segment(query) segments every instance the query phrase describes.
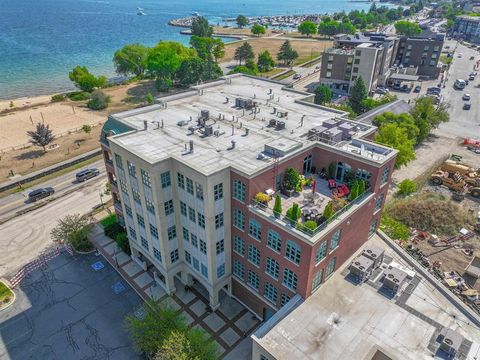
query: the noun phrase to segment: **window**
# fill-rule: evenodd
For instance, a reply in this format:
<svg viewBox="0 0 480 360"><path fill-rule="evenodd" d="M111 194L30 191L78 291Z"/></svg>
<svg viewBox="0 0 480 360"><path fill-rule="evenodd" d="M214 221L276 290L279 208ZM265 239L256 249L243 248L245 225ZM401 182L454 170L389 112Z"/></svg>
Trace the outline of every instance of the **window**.
<svg viewBox="0 0 480 360"><path fill-rule="evenodd" d="M201 184L197 183L195 183L195 187L196 197L200 200L204 200L203 190L203 186Z"/></svg>
<svg viewBox="0 0 480 360"><path fill-rule="evenodd" d="M358 73L358 67L354 67L353 69L353 73Z"/></svg>
<svg viewBox="0 0 480 360"><path fill-rule="evenodd" d="M137 221L139 225L143 228L145 228L145 222L143 216L142 216L138 214L137 215Z"/></svg>
<svg viewBox="0 0 480 360"><path fill-rule="evenodd" d="M435 46L433 49L434 52L438 52L440 50L439 46Z"/></svg>
<svg viewBox="0 0 480 360"><path fill-rule="evenodd" d="M431 57L431 58L434 64L436 62L432 59L436 59L437 58L437 54L435 53L433 53Z"/></svg>
<svg viewBox="0 0 480 360"><path fill-rule="evenodd" d="M207 267L203 264L201 264L201 272L204 277L208 279L208 271Z"/></svg>
<svg viewBox="0 0 480 360"><path fill-rule="evenodd" d="M245 245L244 240L237 236L234 236L234 252L242 256L244 256L245 250Z"/></svg>
<svg viewBox="0 0 480 360"><path fill-rule="evenodd" d="M375 204L374 213L380 210L383 204L384 194L379 194L376 199Z"/></svg>
<svg viewBox="0 0 480 360"><path fill-rule="evenodd" d="M428 51L429 50L429 46L424 46L424 51Z"/></svg>
<svg viewBox="0 0 480 360"><path fill-rule="evenodd" d="M353 58L352 57L348 57L347 60L347 64L351 64L353 60Z"/></svg>
<svg viewBox="0 0 480 360"><path fill-rule="evenodd" d="M354 64L358 65L360 63L360 59L355 59L354 62Z"/></svg>
<svg viewBox="0 0 480 360"><path fill-rule="evenodd" d="M377 225L378 220L376 219L374 219L370 225L369 232L369 236L372 236L375 232Z"/></svg>
<svg viewBox="0 0 480 360"><path fill-rule="evenodd" d="M185 251L185 257L186 263L187 261L190 265L191 263L191 254L187 251Z"/></svg>
<svg viewBox="0 0 480 360"><path fill-rule="evenodd" d="M201 228L205 228L205 216L201 213L198 212L197 214L198 218L198 224Z"/></svg>
<svg viewBox="0 0 480 360"><path fill-rule="evenodd" d="M254 246L253 245L249 245L248 252L248 260L253 264L257 266L261 265L260 264L260 250L259 250Z"/></svg>
<svg viewBox="0 0 480 360"><path fill-rule="evenodd" d="M190 234L191 241L192 245L193 246L197 248L198 247L198 243L197 236L193 234Z"/></svg>
<svg viewBox="0 0 480 360"><path fill-rule="evenodd" d="M279 271L279 263L275 260L269 257L267 257L266 264L266 273L273 277L273 278L278 279Z"/></svg>
<svg viewBox="0 0 480 360"><path fill-rule="evenodd" d="M151 188L151 181L150 176L148 172L142 169L141 168L141 173L142 183L146 186L150 188Z"/></svg>
<svg viewBox="0 0 480 360"><path fill-rule="evenodd" d="M328 63L327 65L327 69L331 70L333 68L333 64L332 63Z"/></svg>
<svg viewBox="0 0 480 360"><path fill-rule="evenodd" d="M337 229L333 235L330 241L330 250L333 250L337 248L339 244L341 237L341 233L342 233L341 229Z"/></svg>
<svg viewBox="0 0 480 360"><path fill-rule="evenodd" d="M234 208L233 211L233 222L234 226L242 230L244 230L245 222L245 216L242 211L236 208Z"/></svg>
<svg viewBox="0 0 480 360"><path fill-rule="evenodd" d="M126 183L121 179L119 180L120 184L120 187L122 191L123 192L128 195L128 189Z"/></svg>
<svg viewBox="0 0 480 360"><path fill-rule="evenodd" d="M214 199L215 201L219 200L223 198L223 183L221 183L214 186Z"/></svg>
<svg viewBox="0 0 480 360"><path fill-rule="evenodd" d="M176 226L175 225L168 228L167 231L168 240L174 240L172 239L176 238L177 234L176 230Z"/></svg>
<svg viewBox="0 0 480 360"><path fill-rule="evenodd" d="M215 216L215 228L217 229L224 226L224 220L223 213L221 213L216 215Z"/></svg>
<svg viewBox="0 0 480 360"><path fill-rule="evenodd" d="M249 234L253 237L258 240L261 240L261 224L257 221L254 219L250 219L249 224Z"/></svg>
<svg viewBox="0 0 480 360"><path fill-rule="evenodd" d="M134 164L129 161L127 161L128 171L131 176L135 178L136 178L136 168Z"/></svg>
<svg viewBox="0 0 480 360"><path fill-rule="evenodd" d="M407 44L407 49L410 50L412 49L412 45L410 43L408 46Z"/></svg>
<svg viewBox="0 0 480 360"><path fill-rule="evenodd" d="M389 167L385 167L383 172L382 177L381 183L382 185L386 183L388 181L390 169Z"/></svg>
<svg viewBox="0 0 480 360"><path fill-rule="evenodd" d="M331 71L327 71L326 74L326 78L331 78Z"/></svg>
<svg viewBox="0 0 480 360"><path fill-rule="evenodd" d="M217 242L216 243L216 253L217 255L223 253L224 251L224 239L221 240Z"/></svg>
<svg viewBox="0 0 480 360"><path fill-rule="evenodd" d="M318 263L323 260L326 256L327 252L327 242L325 239L318 248L316 252L316 263Z"/></svg>
<svg viewBox="0 0 480 360"><path fill-rule="evenodd" d="M149 249L149 245L147 240L142 236L141 237L141 243L142 247L143 247L147 250Z"/></svg>
<svg viewBox="0 0 480 360"><path fill-rule="evenodd" d="M314 276L312 282L312 293L321 285L322 279L322 275L323 271L321 270L319 270Z"/></svg>
<svg viewBox="0 0 480 360"><path fill-rule="evenodd" d="M332 258L328 263L327 265L326 272L326 277L328 277L334 272L335 268L336 258Z"/></svg>
<svg viewBox="0 0 480 360"><path fill-rule="evenodd" d="M186 204L182 201L180 201L180 207L181 215L186 216L187 216L187 209Z"/></svg>
<svg viewBox="0 0 480 360"><path fill-rule="evenodd" d="M151 214L155 214L155 210L153 202L150 199L146 198L145 199L147 211L151 213Z"/></svg>
<svg viewBox="0 0 480 360"><path fill-rule="evenodd" d="M189 208L189 217L190 221L194 222L195 224L196 220L196 214L194 209L190 207Z"/></svg>
<svg viewBox="0 0 480 360"><path fill-rule="evenodd" d="M164 203L165 215L167 216L174 213L174 211L173 200L168 200L168 201Z"/></svg>
<svg viewBox="0 0 480 360"><path fill-rule="evenodd" d="M132 210L129 206L125 204L125 210L127 215L131 218L133 218Z"/></svg>
<svg viewBox="0 0 480 360"><path fill-rule="evenodd" d="M254 272L250 270L248 272L248 278L247 283L254 289L258 291L259 287L259 279L258 275Z"/></svg>
<svg viewBox="0 0 480 360"><path fill-rule="evenodd" d="M328 57L328 61L333 61L334 60L334 56L333 55L329 55Z"/></svg>
<svg viewBox="0 0 480 360"><path fill-rule="evenodd" d="M224 276L225 274L225 264L224 264L217 266L217 279L218 279Z"/></svg>
<svg viewBox="0 0 480 360"><path fill-rule="evenodd" d="M187 176L186 181L187 187L187 191L188 193L193 195L194 191L193 186L193 181L189 178Z"/></svg>
<svg viewBox="0 0 480 360"><path fill-rule="evenodd" d="M361 56L361 51L360 50L356 50L355 52L355 56Z"/></svg>
<svg viewBox="0 0 480 360"><path fill-rule="evenodd" d="M183 236L184 240L188 242L189 240L189 232L187 228L183 227L182 232L183 230Z"/></svg>
<svg viewBox="0 0 480 360"><path fill-rule="evenodd" d="M131 227L127 228L129 229L130 237L135 240L137 239L136 235L136 231Z"/></svg>
<svg viewBox="0 0 480 360"><path fill-rule="evenodd" d="M267 282L266 281L264 288L264 297L268 300L274 304L276 304L277 296L277 289L271 284Z"/></svg>
<svg viewBox="0 0 480 360"><path fill-rule="evenodd" d="M161 176L161 184L162 188L166 188L170 186L171 186L171 180L170 173L168 170L167 172L161 173L160 178Z"/></svg>
<svg viewBox="0 0 480 360"><path fill-rule="evenodd" d="M282 307L286 304L287 304L290 299L290 296L286 295L287 294L282 294L281 299L280 307L281 306Z"/></svg>
<svg viewBox="0 0 480 360"><path fill-rule="evenodd" d="M206 242L201 239L200 240L200 250L203 254L207 254L207 251Z"/></svg>
<svg viewBox="0 0 480 360"><path fill-rule="evenodd" d="M244 266L240 261L236 260L234 260L234 275L243 280L244 276Z"/></svg>
<svg viewBox="0 0 480 360"><path fill-rule="evenodd" d="M123 162L121 156L117 154L115 154L114 157L115 157L115 161L116 165L118 168L123 170L124 169L123 166Z"/></svg>
<svg viewBox="0 0 480 360"><path fill-rule="evenodd" d="M361 169L357 169L355 174L355 178L358 180L363 180L367 183L370 181L371 177L372 174L367 170Z"/></svg>
<svg viewBox="0 0 480 360"><path fill-rule="evenodd" d="M301 249L299 245L294 242L290 240L288 240L286 246L285 254L286 258L292 261L297 264L301 263L300 262L301 254Z"/></svg>
<svg viewBox="0 0 480 360"><path fill-rule="evenodd" d="M140 195L138 191L134 189L132 189L132 193L134 201L138 203L138 204L142 204L141 203Z"/></svg>
<svg viewBox="0 0 480 360"><path fill-rule="evenodd" d="M429 63L430 66L434 66L436 63L436 61L435 60L431 60Z"/></svg>
<svg viewBox="0 0 480 360"><path fill-rule="evenodd" d="M192 259L193 257L193 264L194 270L195 268L198 272L199 270L199 262L197 258L193 256Z"/></svg>
<svg viewBox="0 0 480 360"><path fill-rule="evenodd" d="M246 194L246 185L240 181L238 180L234 180L233 185L233 198L234 198L242 202L245 202Z"/></svg>
<svg viewBox="0 0 480 360"><path fill-rule="evenodd" d="M159 237L158 235L158 231L157 227L151 224L149 224L150 232L151 236L155 238L156 239L160 238Z"/></svg>
<svg viewBox="0 0 480 360"><path fill-rule="evenodd" d="M174 263L179 260L179 254L178 249L176 249L170 252L170 259L172 263Z"/></svg>
<svg viewBox="0 0 480 360"><path fill-rule="evenodd" d="M273 230L269 229L267 239L267 246L273 250L279 253L281 252L281 239L279 234Z"/></svg>
<svg viewBox="0 0 480 360"><path fill-rule="evenodd" d="M177 179L178 187L182 189L185 189L185 180L184 175L183 175L179 173L177 173Z"/></svg>
<svg viewBox="0 0 480 360"><path fill-rule="evenodd" d="M153 248L154 257L160 262L162 262L162 259L161 254L159 250L155 248Z"/></svg>
<svg viewBox="0 0 480 360"><path fill-rule="evenodd" d="M284 271L283 284L287 287L293 291L296 291L297 282L298 280L297 276L294 272L287 268L285 268Z"/></svg>

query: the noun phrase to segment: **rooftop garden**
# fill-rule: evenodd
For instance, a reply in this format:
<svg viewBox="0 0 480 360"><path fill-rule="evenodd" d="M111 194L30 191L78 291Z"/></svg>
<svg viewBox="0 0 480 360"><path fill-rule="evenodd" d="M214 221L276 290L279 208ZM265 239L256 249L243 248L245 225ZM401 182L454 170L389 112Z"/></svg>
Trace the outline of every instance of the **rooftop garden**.
<svg viewBox="0 0 480 360"><path fill-rule="evenodd" d="M351 206L361 201L370 194L367 183L363 180L352 179L347 183L337 183L330 174L334 173L333 169L323 170L318 174L313 174L307 177L302 176L293 168L288 168L285 172L280 191L275 194L270 190L256 194L253 205L279 220L283 221L288 226L293 227L309 236L313 236L324 228L341 214L348 210Z"/></svg>

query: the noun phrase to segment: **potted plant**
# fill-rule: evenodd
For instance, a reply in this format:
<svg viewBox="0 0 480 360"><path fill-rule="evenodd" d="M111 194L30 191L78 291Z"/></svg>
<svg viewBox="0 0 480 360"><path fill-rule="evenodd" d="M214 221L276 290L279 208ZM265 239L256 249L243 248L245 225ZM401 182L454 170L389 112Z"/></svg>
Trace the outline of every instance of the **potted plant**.
<svg viewBox="0 0 480 360"><path fill-rule="evenodd" d="M292 223L293 224L297 223L300 218L302 214L302 212L298 204L296 203L294 203L291 208L288 209L286 215L286 216Z"/></svg>
<svg viewBox="0 0 480 360"><path fill-rule="evenodd" d="M273 210L275 217L279 218L281 216L282 210L281 199L279 195L276 195L275 200L274 206Z"/></svg>
<svg viewBox="0 0 480 360"><path fill-rule="evenodd" d="M262 204L267 205L270 200L270 196L262 192L260 192L255 195L255 201Z"/></svg>
<svg viewBox="0 0 480 360"><path fill-rule="evenodd" d="M282 193L286 196L291 197L298 187L298 185L300 181L300 174L294 168L290 167L286 169L283 179L282 184Z"/></svg>

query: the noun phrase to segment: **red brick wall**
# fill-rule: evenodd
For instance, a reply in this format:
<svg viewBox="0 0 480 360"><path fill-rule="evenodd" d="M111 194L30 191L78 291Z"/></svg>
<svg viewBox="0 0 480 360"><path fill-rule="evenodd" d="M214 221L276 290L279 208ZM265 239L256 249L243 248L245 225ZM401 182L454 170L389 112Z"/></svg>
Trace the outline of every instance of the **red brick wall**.
<svg viewBox="0 0 480 360"><path fill-rule="evenodd" d="M250 291L243 286L239 284L238 278L232 277L232 294L245 304L253 311L259 316L262 317L264 308L269 308L274 311L276 311L272 307L265 302L261 300Z"/></svg>

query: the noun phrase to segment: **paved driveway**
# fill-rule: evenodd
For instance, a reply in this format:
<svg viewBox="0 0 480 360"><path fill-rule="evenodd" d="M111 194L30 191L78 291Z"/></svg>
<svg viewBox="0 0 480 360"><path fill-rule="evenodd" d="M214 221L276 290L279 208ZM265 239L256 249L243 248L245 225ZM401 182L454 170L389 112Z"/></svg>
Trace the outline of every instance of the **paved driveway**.
<svg viewBox="0 0 480 360"><path fill-rule="evenodd" d="M47 359L51 360L60 359L136 359L140 356L134 352L128 336L123 327L123 322L125 315L132 312L140 306L142 301L132 288L126 284L112 267L101 257L97 257L93 254L73 257L63 254L47 263L48 269L40 269L35 271L19 285L15 291L17 298L15 304L0 313L0 359ZM98 261L102 262L103 268L96 271L90 266Z"/></svg>

